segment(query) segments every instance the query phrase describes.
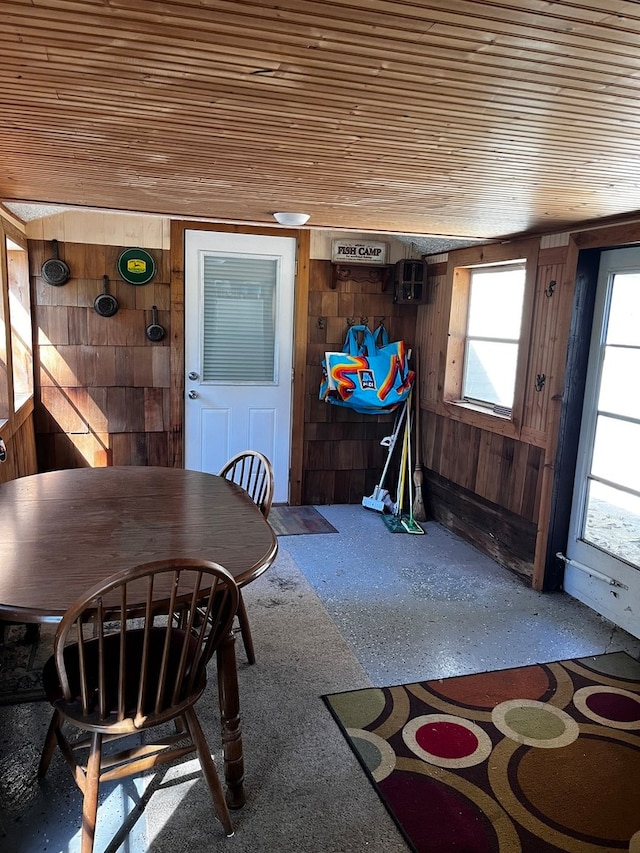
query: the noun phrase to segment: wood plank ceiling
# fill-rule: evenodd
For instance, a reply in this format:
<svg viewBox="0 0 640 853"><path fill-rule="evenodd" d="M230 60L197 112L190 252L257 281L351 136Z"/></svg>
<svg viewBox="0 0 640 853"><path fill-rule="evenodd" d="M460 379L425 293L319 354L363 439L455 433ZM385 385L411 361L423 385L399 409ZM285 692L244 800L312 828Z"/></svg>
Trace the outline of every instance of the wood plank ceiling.
<svg viewBox="0 0 640 853"><path fill-rule="evenodd" d="M474 2L469 0L310 2L237 2L233 0L2 0L0 35L0 200L66 204L272 224L274 210L310 212L309 225L404 233L490 237L561 229L571 224L630 213L640 208L640 4L620 0Z"/></svg>

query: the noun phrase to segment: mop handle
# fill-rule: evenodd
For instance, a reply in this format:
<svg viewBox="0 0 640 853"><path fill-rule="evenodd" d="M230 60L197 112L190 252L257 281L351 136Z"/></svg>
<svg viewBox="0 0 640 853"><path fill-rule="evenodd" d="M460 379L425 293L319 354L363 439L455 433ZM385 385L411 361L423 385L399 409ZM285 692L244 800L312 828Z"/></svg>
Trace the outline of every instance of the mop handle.
<svg viewBox="0 0 640 853"><path fill-rule="evenodd" d="M408 409L406 429L408 434L408 460L407 467L409 487L409 502L410 518L413 519L413 497L412 468L411 437L411 405L413 389L410 390L407 401Z"/></svg>
<svg viewBox="0 0 640 853"><path fill-rule="evenodd" d="M379 483L379 487L383 486L388 469L399 432L401 428L407 409L407 400L403 404L402 409L396 417L396 424L394 424L394 428L388 448L388 454Z"/></svg>
<svg viewBox="0 0 640 853"><path fill-rule="evenodd" d="M398 483L398 492L396 498L396 516L400 517L402 513L403 499L404 493L405 475L407 459L407 426L409 422L407 417L403 439L402 453L399 476Z"/></svg>

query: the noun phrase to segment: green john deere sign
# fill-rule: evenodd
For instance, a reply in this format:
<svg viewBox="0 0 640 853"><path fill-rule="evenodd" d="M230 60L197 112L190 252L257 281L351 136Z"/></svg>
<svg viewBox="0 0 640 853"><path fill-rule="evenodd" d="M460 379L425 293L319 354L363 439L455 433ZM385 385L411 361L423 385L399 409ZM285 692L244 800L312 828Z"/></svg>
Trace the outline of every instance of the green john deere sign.
<svg viewBox="0 0 640 853"><path fill-rule="evenodd" d="M156 273L156 264L154 258L148 252L143 249L137 248L130 248L123 251L120 255L117 262L117 269L120 276L124 281L133 285L143 285L151 281Z"/></svg>

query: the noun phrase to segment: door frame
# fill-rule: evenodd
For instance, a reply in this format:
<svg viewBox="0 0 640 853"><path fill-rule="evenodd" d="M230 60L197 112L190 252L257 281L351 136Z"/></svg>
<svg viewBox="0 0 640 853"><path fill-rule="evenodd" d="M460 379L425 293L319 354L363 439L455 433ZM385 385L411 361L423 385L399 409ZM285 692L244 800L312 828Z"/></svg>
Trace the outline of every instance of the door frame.
<svg viewBox="0 0 640 853"><path fill-rule="evenodd" d="M571 510L588 362L591 341L600 258L602 252L640 246L640 224L632 223L624 225L573 233L570 238L577 260L575 271L575 287L567 353L562 403L555 456L548 534L546 542L542 591L561 590L564 576L565 563L556 556L558 552L565 553L568 541Z"/></svg>
<svg viewBox="0 0 640 853"><path fill-rule="evenodd" d="M290 229L237 225L213 222L172 220L170 226L171 296L171 373L169 466L184 468L185 350L185 256L184 247L186 230L197 230L281 237L292 237L296 239L296 276L294 288L293 347L293 373L291 427L291 456L289 482L289 501L291 505L300 505L302 496L303 453L304 443L304 418L309 284L310 231L306 229Z"/></svg>

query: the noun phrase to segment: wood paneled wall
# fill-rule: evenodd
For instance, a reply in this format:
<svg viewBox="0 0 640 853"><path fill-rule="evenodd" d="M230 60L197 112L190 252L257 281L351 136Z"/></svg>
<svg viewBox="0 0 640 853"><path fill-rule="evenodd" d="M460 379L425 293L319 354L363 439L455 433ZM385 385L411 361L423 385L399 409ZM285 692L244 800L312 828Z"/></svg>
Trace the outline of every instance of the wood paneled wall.
<svg viewBox="0 0 640 853"><path fill-rule="evenodd" d="M442 414L439 379L446 350L449 318L446 265L442 260L429 266L429 302L418 309L417 337L421 350L421 404L423 412L422 447L426 481L425 493L433 516L472 541L500 562L530 579L533 575L543 500L544 470L552 464L551 453L562 397L568 326L571 313L574 283L573 272L566 269L568 245L542 247L539 252L522 422L517 437L500 434L501 424L497 421L493 430Z"/></svg>
<svg viewBox="0 0 640 853"><path fill-rule="evenodd" d="M19 417L14 418L0 429L0 437L4 440L7 451L7 457L5 462L0 464L0 484L17 478L34 474L38 472L33 411L33 403L29 402L21 408Z"/></svg>
<svg viewBox="0 0 640 853"><path fill-rule="evenodd" d="M4 386L1 392L8 415L0 426L0 435L6 446L6 460L0 464L0 483L37 473L36 444L34 426L34 405L32 399L27 401L15 412L11 401L13 397L13 379L10 361L12 357L11 346L3 340L0 349L5 361L5 369L1 371ZM22 247L27 248L27 241L23 230L14 218L0 206L0 252L1 266L0 277L3 283L3 291L8 281L9 264L5 250L7 237ZM9 307L8 292L2 294L3 307L0 316L1 320L6 318ZM8 323L0 322L3 334L9 332Z"/></svg>
<svg viewBox="0 0 640 853"><path fill-rule="evenodd" d="M169 251L145 246L157 262L157 274L150 284L134 287L118 277L116 266L120 252L132 245L141 245L137 240L127 245L113 245L65 240L59 244L60 257L70 266L71 278L64 286L52 287L41 278L42 262L52 254L49 240L29 240L30 270L33 284L36 349L36 430L40 471L71 467L138 464L167 465L171 377L170 372L171 333ZM94 301L103 290L103 275L109 275L109 292L118 300L119 310L111 317L100 316L94 309ZM153 343L144 334L152 319L152 305L158 307L158 321L168 332L162 341Z"/></svg>
<svg viewBox="0 0 640 853"><path fill-rule="evenodd" d="M417 309L415 305L394 304L392 284L383 291L380 283L353 281L337 281L333 290L333 267L329 260L312 260L310 266L304 448L302 504L359 503L364 495L370 495L380 476L388 452L379 443L391 430L394 415L376 416L362 415L318 400L318 394L322 373L321 364L325 351L342 350L350 319L358 323L366 322L373 331L383 318L391 340L404 339L409 346L414 347Z"/></svg>

